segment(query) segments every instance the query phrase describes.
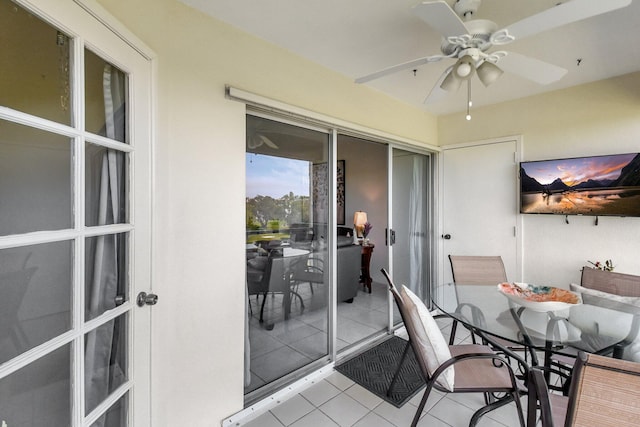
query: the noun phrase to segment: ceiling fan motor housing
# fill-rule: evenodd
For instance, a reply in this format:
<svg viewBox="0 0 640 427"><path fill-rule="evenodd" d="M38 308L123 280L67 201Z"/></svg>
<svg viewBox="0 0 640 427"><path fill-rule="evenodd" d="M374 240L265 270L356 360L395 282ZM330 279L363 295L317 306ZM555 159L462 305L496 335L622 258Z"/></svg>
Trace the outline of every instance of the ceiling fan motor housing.
<svg viewBox="0 0 640 427"><path fill-rule="evenodd" d="M482 19L478 19L465 22L464 24L468 31L468 35L460 35L460 37L444 38L442 43L441 50L445 55L450 55L459 50L463 50L469 48L477 48L484 52L491 47L491 37L494 32L498 30L497 24L493 21Z"/></svg>

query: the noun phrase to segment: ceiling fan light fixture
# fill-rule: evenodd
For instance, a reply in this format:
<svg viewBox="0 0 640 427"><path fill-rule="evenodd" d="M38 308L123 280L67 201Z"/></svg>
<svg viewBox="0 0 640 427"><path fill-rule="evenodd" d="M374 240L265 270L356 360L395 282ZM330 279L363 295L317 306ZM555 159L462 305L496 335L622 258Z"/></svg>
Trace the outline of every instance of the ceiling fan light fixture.
<svg viewBox="0 0 640 427"><path fill-rule="evenodd" d="M462 83L462 79L458 78L456 74L454 69L452 69L443 81L440 86L444 91L453 92L457 91L460 87Z"/></svg>
<svg viewBox="0 0 640 427"><path fill-rule="evenodd" d="M460 78L464 78L470 75L472 70L471 66L467 63L463 61L456 69L456 73Z"/></svg>
<svg viewBox="0 0 640 427"><path fill-rule="evenodd" d="M503 70L502 70L497 66L489 61L485 61L476 70L478 77L485 87L487 87L494 82L503 74Z"/></svg>
<svg viewBox="0 0 640 427"><path fill-rule="evenodd" d="M475 70L475 61L471 56L465 55L459 59L454 67L454 71L457 77L463 80L466 80L470 78Z"/></svg>

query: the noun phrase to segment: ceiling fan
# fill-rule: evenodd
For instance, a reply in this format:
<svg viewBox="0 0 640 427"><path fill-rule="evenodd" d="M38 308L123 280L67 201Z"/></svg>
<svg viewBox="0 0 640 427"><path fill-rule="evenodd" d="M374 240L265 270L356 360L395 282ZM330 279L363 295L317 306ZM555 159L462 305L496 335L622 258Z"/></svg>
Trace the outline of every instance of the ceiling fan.
<svg viewBox="0 0 640 427"><path fill-rule="evenodd" d="M265 145L272 149L276 149L280 148L270 139L264 135L256 131L251 135L247 139L247 147L251 149L255 149L263 145Z"/></svg>
<svg viewBox="0 0 640 427"><path fill-rule="evenodd" d="M494 46L501 46L532 35L627 6L633 0L571 0L519 21L501 29L493 21L482 19L472 19L480 6L481 0L456 0L452 8L445 0L424 2L414 6L413 11L417 16L442 35L441 54L429 56L396 65L356 79L355 83L363 83L407 69L415 69L422 65L451 58L457 61L448 67L440 77L423 103L434 103L449 92L457 91L464 81L469 82L474 73L484 85L488 86L499 78L505 70L540 84L549 84L558 80L566 74L567 70L552 64L516 53L499 50L491 51ZM471 119L468 110L466 119ZM469 104L470 102L470 83L469 86Z"/></svg>

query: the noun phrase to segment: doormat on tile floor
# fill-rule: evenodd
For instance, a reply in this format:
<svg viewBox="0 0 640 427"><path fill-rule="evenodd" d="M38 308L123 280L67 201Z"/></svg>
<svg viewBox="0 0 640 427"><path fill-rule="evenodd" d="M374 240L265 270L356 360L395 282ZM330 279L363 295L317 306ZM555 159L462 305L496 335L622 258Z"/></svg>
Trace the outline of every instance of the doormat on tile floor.
<svg viewBox="0 0 640 427"><path fill-rule="evenodd" d="M397 336L392 336L391 338L335 367L335 369L355 382L381 398L397 407L401 407L417 393L425 384L422 374L412 348L409 350L390 396L387 396L387 391L402 357L407 341Z"/></svg>

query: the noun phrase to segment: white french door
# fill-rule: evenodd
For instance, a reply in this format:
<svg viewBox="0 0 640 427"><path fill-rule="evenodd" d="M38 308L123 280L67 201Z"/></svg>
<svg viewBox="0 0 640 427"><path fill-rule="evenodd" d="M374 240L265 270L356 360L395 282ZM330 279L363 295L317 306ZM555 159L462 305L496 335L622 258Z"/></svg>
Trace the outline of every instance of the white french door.
<svg viewBox="0 0 640 427"><path fill-rule="evenodd" d="M118 427L150 425L150 306L136 304L138 293L151 290L151 173L150 62L76 3L68 2L0 0L0 423L3 427L26 426Z"/></svg>

